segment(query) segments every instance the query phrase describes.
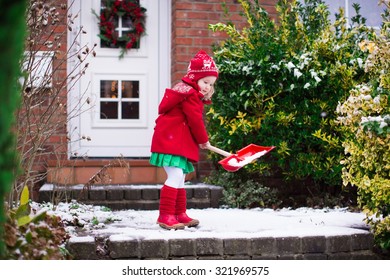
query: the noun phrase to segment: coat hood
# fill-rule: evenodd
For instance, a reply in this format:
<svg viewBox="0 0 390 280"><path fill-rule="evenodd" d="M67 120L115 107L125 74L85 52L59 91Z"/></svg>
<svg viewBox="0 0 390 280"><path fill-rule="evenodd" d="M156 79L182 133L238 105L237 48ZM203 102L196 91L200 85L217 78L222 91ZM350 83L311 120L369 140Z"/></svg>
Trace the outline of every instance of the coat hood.
<svg viewBox="0 0 390 280"><path fill-rule="evenodd" d="M179 104L181 102L187 97L190 95L194 94L198 96L200 100L204 96L190 85L186 83L182 82L181 82L177 84L171 89L166 89L164 96L159 106L159 111L158 109L159 114L163 114L169 111Z"/></svg>

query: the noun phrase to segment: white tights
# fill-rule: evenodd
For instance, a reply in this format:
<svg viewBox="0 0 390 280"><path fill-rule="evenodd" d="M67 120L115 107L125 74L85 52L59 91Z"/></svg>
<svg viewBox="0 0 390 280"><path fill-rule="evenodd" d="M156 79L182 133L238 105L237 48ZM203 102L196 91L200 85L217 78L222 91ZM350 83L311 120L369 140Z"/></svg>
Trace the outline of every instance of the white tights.
<svg viewBox="0 0 390 280"><path fill-rule="evenodd" d="M166 185L173 188L184 188L185 179L185 175L182 168L164 166L164 169L167 175L167 180L165 181L165 185Z"/></svg>

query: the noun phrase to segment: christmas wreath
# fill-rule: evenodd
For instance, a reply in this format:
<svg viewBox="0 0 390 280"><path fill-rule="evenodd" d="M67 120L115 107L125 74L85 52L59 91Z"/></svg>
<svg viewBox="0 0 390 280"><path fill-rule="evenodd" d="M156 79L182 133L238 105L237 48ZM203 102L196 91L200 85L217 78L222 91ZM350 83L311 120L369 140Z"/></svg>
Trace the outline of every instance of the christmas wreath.
<svg viewBox="0 0 390 280"><path fill-rule="evenodd" d="M102 39L102 44L108 47L119 48L121 49L120 58L122 58L129 48L138 48L141 36L145 33L145 27L146 9L140 6L139 0L105 0L105 6L101 10L100 15L93 11L99 21L98 25L99 25L100 34L97 36ZM123 34L119 31L115 30L118 26L120 20L125 28L122 28Z"/></svg>

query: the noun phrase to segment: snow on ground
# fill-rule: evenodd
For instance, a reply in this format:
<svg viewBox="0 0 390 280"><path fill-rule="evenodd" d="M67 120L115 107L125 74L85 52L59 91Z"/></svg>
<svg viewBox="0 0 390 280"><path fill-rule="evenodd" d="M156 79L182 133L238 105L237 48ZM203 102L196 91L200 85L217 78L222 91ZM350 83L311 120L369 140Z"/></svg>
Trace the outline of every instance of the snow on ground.
<svg viewBox="0 0 390 280"><path fill-rule="evenodd" d="M239 209L216 209L212 208L206 209L189 209L187 212L189 216L200 220L200 225L195 228L187 228L185 230L169 231L161 228L155 223L158 216L158 210L130 210L112 211L104 207L79 204L75 203L61 203L53 210L51 205L35 205L36 209L47 207L49 212L59 216L68 223L67 229L72 237L81 236L111 236L111 239L131 238L144 239L169 239L206 237L227 238L276 237L290 237L343 235L366 232L368 228L364 221L365 215L359 212L351 212L344 208L332 209L328 208L320 209L307 208L289 209L285 208L278 210L256 208L247 210ZM82 225L82 229L75 227L75 223Z"/></svg>

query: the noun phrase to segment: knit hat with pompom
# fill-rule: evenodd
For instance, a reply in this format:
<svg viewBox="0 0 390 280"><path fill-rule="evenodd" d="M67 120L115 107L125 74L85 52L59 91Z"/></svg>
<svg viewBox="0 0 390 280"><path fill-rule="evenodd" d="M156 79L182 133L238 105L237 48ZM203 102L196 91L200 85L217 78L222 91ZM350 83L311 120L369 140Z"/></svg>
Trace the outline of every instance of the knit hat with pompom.
<svg viewBox="0 0 390 280"><path fill-rule="evenodd" d="M213 59L203 50L200 50L191 60L188 67L187 73L184 77L196 82L200 79L209 76L213 76L218 77L218 70Z"/></svg>

